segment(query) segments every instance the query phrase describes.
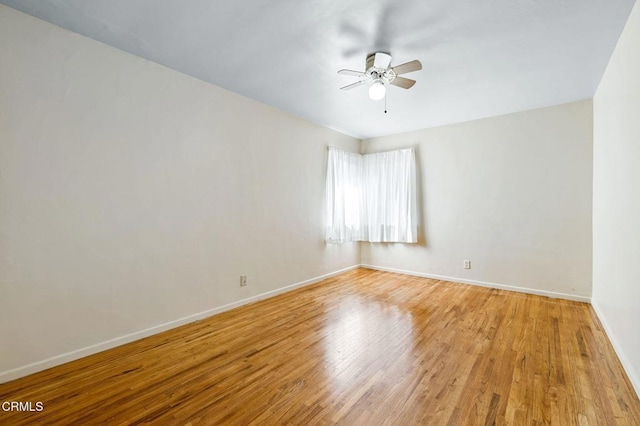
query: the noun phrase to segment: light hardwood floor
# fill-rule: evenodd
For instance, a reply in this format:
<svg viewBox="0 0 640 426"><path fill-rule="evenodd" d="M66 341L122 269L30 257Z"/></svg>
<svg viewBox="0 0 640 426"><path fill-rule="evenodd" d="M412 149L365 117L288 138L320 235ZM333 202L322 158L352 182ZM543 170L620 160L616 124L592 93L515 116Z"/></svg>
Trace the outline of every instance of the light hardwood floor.
<svg viewBox="0 0 640 426"><path fill-rule="evenodd" d="M640 404L591 307L587 304L376 271L360 269L303 288L5 384L0 385L0 401L42 401L45 407L41 413L0 412L0 424L119 424L139 423L162 424L367 424L498 424L521 425L548 424L640 424Z"/></svg>

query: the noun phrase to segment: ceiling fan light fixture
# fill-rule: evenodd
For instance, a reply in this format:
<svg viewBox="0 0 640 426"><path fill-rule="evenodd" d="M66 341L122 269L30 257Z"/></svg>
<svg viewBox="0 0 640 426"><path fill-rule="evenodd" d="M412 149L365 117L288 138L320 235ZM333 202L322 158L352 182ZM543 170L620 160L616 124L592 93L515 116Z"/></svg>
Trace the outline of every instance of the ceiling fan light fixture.
<svg viewBox="0 0 640 426"><path fill-rule="evenodd" d="M369 88L369 95L370 99L375 100L380 100L384 98L386 93L386 88L384 84L380 79L375 79Z"/></svg>

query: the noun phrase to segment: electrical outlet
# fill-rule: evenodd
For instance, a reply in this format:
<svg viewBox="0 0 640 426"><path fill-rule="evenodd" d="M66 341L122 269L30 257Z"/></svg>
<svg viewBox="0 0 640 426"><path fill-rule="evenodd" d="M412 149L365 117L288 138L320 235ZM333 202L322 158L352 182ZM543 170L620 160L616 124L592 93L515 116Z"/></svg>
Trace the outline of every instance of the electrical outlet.
<svg viewBox="0 0 640 426"><path fill-rule="evenodd" d="M247 286L247 276L245 275L241 275L240 278L240 287Z"/></svg>
<svg viewBox="0 0 640 426"><path fill-rule="evenodd" d="M471 264L470 260L464 260L463 265L464 269L471 269Z"/></svg>

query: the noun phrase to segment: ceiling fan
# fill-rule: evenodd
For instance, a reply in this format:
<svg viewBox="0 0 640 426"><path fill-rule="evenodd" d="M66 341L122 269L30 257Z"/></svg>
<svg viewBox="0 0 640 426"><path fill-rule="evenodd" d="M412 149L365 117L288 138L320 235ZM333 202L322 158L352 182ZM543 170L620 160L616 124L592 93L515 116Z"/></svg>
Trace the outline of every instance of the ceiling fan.
<svg viewBox="0 0 640 426"><path fill-rule="evenodd" d="M360 86L369 84L369 97L373 100L379 100L385 98L386 88L388 84L407 89L411 88L417 81L399 76L399 75L421 70L422 65L420 61L416 60L392 67L390 65L392 59L391 55L381 52L377 52L367 56L366 61L366 71L358 71L343 69L338 71L339 74L353 76L361 78L358 82L350 84L341 88L341 90L349 90Z"/></svg>

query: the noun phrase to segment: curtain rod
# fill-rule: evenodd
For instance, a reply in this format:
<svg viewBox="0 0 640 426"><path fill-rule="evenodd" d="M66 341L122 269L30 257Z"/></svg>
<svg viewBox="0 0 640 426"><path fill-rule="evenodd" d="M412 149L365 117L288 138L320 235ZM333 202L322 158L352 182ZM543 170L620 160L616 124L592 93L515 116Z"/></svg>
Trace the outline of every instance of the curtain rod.
<svg viewBox="0 0 640 426"><path fill-rule="evenodd" d="M328 145L326 150L332 149L348 153L363 155L374 154L385 153L389 152L400 151L408 149L413 150L415 153L416 149L416 146L412 146L407 148L403 148L384 151L374 152L372 153L362 154L358 152L349 151L345 149L338 147L330 145Z"/></svg>

